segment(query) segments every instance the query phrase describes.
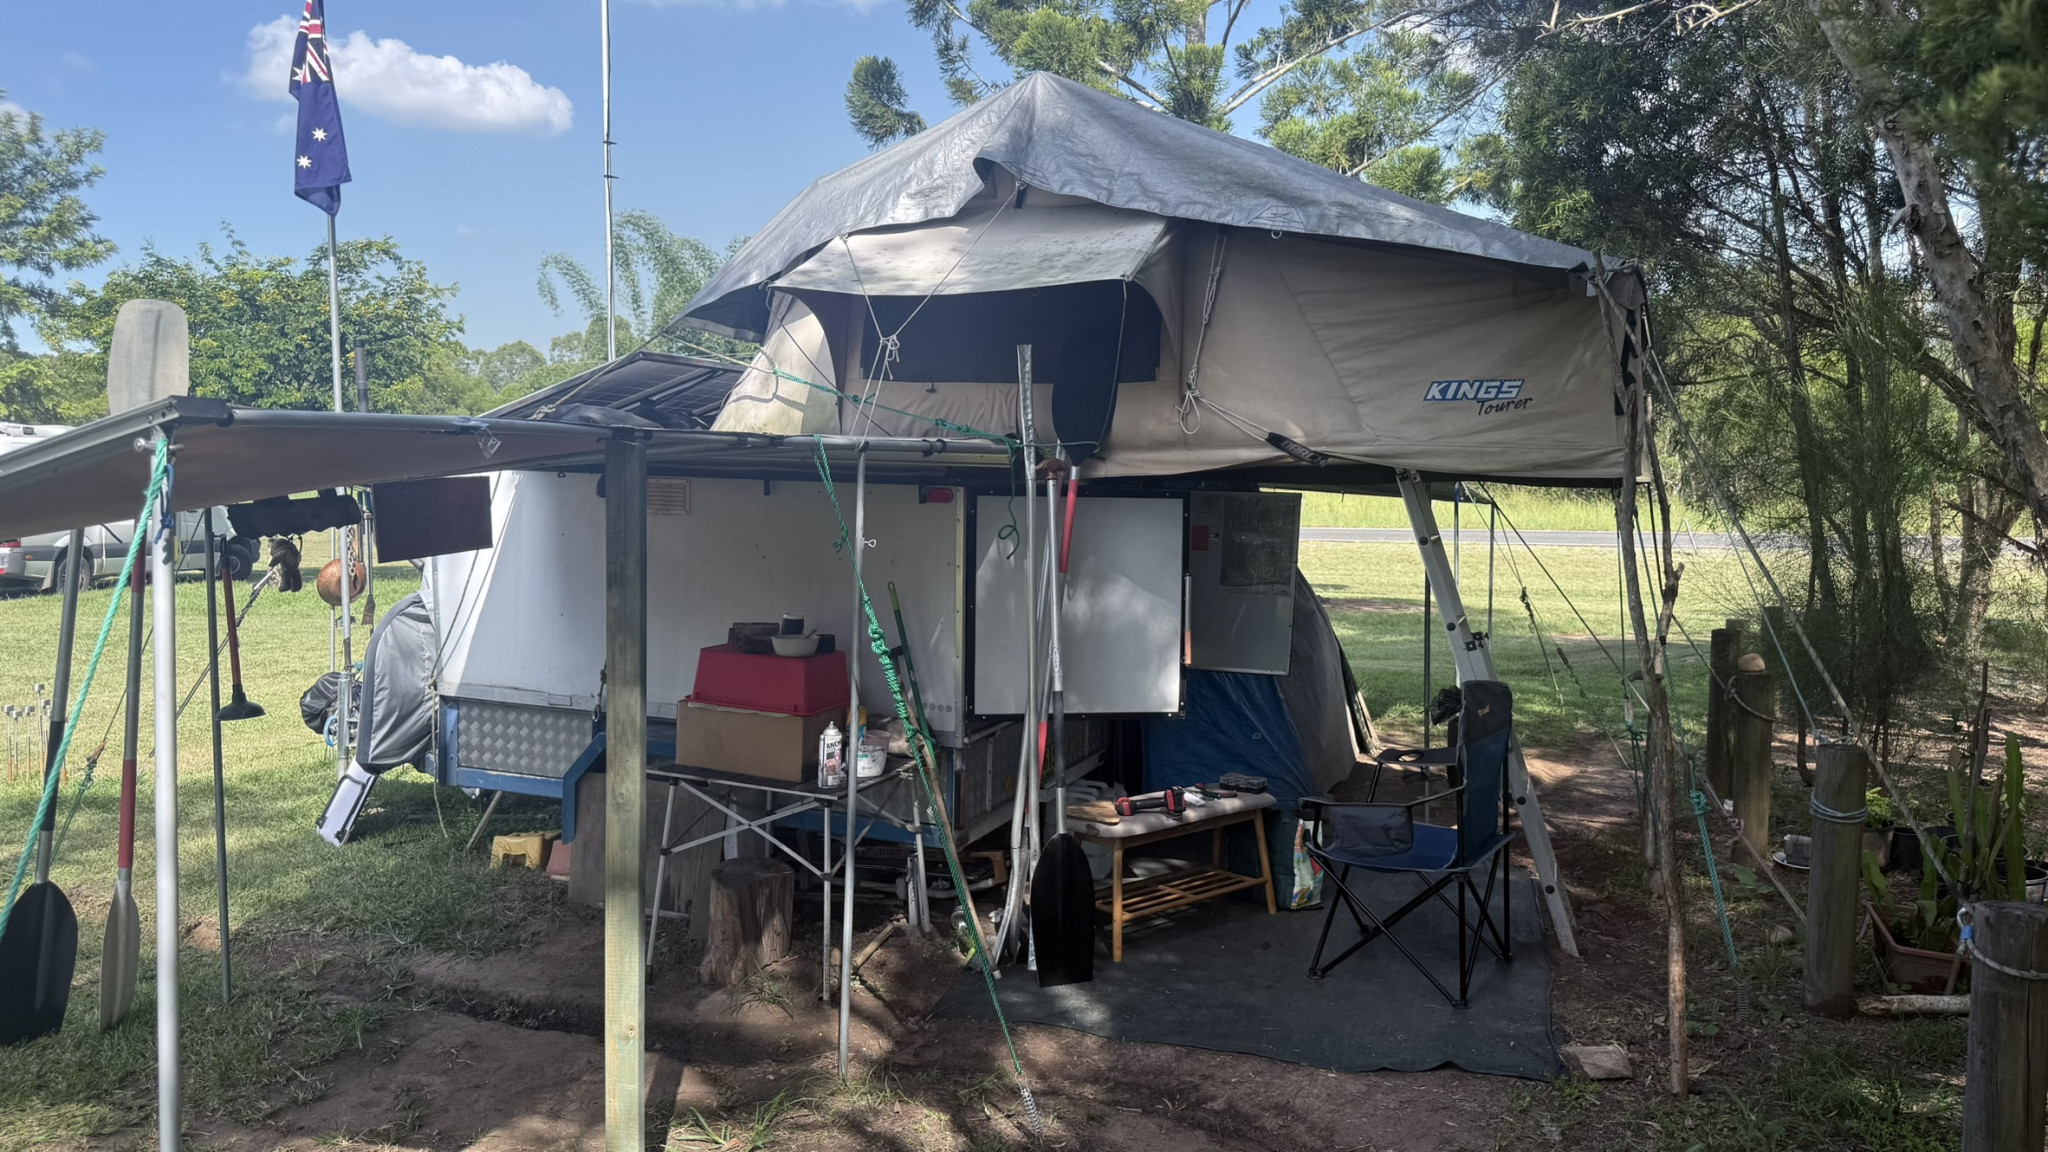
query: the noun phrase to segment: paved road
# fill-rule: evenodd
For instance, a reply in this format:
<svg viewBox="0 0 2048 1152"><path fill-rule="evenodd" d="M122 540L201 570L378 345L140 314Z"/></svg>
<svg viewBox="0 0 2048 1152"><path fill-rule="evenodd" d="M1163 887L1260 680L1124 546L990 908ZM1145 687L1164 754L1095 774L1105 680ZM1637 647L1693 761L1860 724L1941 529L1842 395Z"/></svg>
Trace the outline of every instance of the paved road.
<svg viewBox="0 0 2048 1152"><path fill-rule="evenodd" d="M1387 528L1309 528L1300 529L1300 539L1305 542L1380 543L1412 543L1414 538L1410 530ZM1611 532L1548 530L1524 530L1522 536L1534 547L1589 548L1612 552L1615 547L1615 534ZM1675 540L1679 550L1724 551L1733 547L1725 535L1703 533L1691 534L1679 533ZM1465 529L1464 540L1467 546L1485 547L1486 531L1482 524ZM1503 528L1499 534L1502 542L1512 542L1514 537ZM1448 547L1450 527L1447 523L1439 526L1445 533Z"/></svg>

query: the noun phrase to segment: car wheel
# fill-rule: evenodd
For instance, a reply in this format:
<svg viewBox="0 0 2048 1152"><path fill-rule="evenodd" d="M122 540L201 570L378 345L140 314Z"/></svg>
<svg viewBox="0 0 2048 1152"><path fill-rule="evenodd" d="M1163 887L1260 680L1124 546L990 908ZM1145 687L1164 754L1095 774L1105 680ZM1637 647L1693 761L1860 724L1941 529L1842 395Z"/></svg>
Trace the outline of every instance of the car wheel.
<svg viewBox="0 0 2048 1152"><path fill-rule="evenodd" d="M235 537L226 541L220 552L221 562L227 573L237 582L245 582L250 579L260 557L259 545L254 541L241 537Z"/></svg>
<svg viewBox="0 0 2048 1152"><path fill-rule="evenodd" d="M67 579L70 575L70 565L68 557L61 557L55 561L50 587L50 591L60 593L64 591ZM80 592L89 591L93 583L93 577L90 558L81 568L76 577Z"/></svg>

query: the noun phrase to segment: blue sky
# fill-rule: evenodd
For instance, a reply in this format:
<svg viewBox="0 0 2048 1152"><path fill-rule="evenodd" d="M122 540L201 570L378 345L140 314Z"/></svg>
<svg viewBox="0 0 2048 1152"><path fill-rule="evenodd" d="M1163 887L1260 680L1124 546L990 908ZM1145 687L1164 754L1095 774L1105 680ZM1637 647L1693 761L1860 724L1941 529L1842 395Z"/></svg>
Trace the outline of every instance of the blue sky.
<svg viewBox="0 0 2048 1152"><path fill-rule="evenodd" d="M575 324L548 311L533 288L541 255L562 249L594 268L602 263L597 2L427 4L394 0L329 0L328 17L353 174L338 223L344 236L391 234L440 281L458 283L469 343L486 347L522 337L538 344ZM0 83L9 102L42 114L50 127L85 125L106 131L105 177L87 196L123 263L150 241L171 254L188 254L228 224L259 254L306 254L324 241L323 216L291 195L291 111L274 22L298 15L290 0L213 0L187 4L0 1ZM895 56L921 110L933 118L949 114L925 38L909 26L897 0L858 5L841 0L613 2L616 205L647 210L716 246L756 228L809 181L866 153L845 122L842 91L853 59L867 52Z"/></svg>

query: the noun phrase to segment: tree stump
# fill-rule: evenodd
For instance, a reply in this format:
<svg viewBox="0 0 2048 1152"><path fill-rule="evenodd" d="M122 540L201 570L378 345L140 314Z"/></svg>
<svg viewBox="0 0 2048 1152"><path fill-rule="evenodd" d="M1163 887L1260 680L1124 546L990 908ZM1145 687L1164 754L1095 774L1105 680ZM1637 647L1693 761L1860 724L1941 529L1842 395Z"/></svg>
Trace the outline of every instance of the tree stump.
<svg viewBox="0 0 2048 1152"><path fill-rule="evenodd" d="M776 859L727 860L713 868L709 893L707 951L700 967L700 978L707 987L722 987L738 984L760 968L783 957L789 952L795 877L790 865Z"/></svg>

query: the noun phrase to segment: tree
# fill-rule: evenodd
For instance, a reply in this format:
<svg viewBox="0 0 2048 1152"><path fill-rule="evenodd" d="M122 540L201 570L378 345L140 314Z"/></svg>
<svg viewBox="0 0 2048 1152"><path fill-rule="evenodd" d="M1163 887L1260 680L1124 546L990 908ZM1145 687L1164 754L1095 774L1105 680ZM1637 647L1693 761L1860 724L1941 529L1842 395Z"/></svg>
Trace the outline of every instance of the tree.
<svg viewBox="0 0 2048 1152"><path fill-rule="evenodd" d="M724 257L699 240L675 233L650 212L626 211L614 221L614 250L617 269L617 352L623 356L642 346L662 352L722 355L745 360L753 355L753 344L699 332L678 332L673 321L723 264ZM537 288L544 302L558 313L564 309L563 292L584 316L585 328L554 338L545 365L528 370L519 382L522 389L533 390L606 362L605 285L601 279L565 253L553 252L542 258Z"/></svg>
<svg viewBox="0 0 2048 1152"><path fill-rule="evenodd" d="M963 107L1005 86L1010 77L982 70L981 57L1015 74L1045 70L1134 100L1152 109L1225 131L1235 114L1261 100L1262 131L1283 148L1356 175L1402 149L1423 144L1439 128L1471 108L1486 85L1451 79L1464 74L1446 62L1461 37L1460 14L1480 7L1469 0L1289 0L1271 25L1255 28L1245 21L1250 0L967 0L907 0L911 23L930 34L950 99ZM846 102L855 131L875 146L923 129L923 118L911 111L893 61L868 55L855 63ZM1404 87L1388 92L1389 69L1435 73L1419 106ZM1464 100L1449 98L1462 83Z"/></svg>
<svg viewBox="0 0 2048 1152"><path fill-rule="evenodd" d="M13 321L19 317L39 315L58 299L59 290L43 281L61 272L79 271L110 257L115 246L93 230L97 220L79 194L96 183L105 170L91 160L104 144L104 133L90 129L66 129L47 135L39 114L14 112L0 104L0 359L18 351Z"/></svg>
<svg viewBox="0 0 2048 1152"><path fill-rule="evenodd" d="M913 135L924 130L926 123L923 117L907 108L908 96L900 81L896 64L888 58L869 55L856 60L846 94L847 112L856 132L873 146Z"/></svg>
<svg viewBox="0 0 2048 1152"><path fill-rule="evenodd" d="M525 340L507 342L490 351L477 350L470 355L469 363L472 373L495 391L501 392L548 363L547 357Z"/></svg>
<svg viewBox="0 0 2048 1152"><path fill-rule="evenodd" d="M104 413L105 358L119 306L132 298L154 298L178 303L190 323L192 392L246 406L323 410L332 405L327 276L324 248L303 259L254 255L230 230L222 249L204 243L192 258L177 258L147 246L139 263L115 270L98 289L76 284L39 324L38 333L54 351L42 402L49 417L74 422ZM454 287L433 283L422 263L404 257L395 241L385 238L346 241L338 247L344 353L357 342L371 346L369 383L375 411L476 411L493 400L491 389L462 367L461 318L447 311ZM354 396L352 375L344 388Z"/></svg>

